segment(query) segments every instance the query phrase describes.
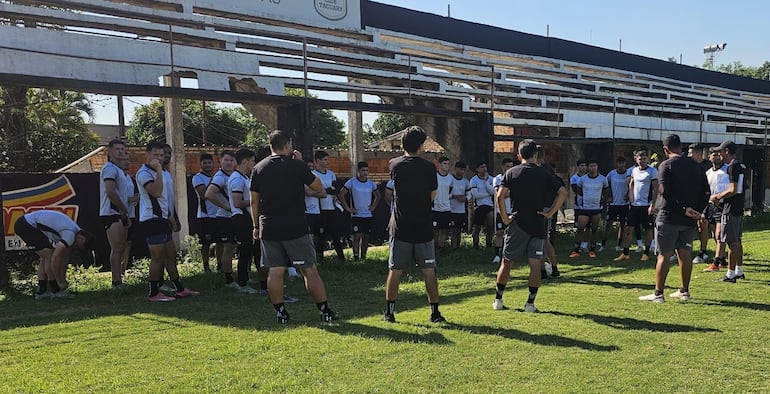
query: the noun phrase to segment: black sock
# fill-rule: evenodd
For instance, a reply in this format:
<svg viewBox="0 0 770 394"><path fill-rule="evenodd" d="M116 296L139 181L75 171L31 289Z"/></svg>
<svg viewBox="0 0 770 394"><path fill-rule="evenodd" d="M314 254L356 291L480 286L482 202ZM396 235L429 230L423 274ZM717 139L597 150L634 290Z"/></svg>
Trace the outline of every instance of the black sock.
<svg viewBox="0 0 770 394"><path fill-rule="evenodd" d="M49 280L48 283L48 288L52 291L50 292L56 293L60 291L61 290L58 284L55 280Z"/></svg>
<svg viewBox="0 0 770 394"><path fill-rule="evenodd" d="M628 255L630 252L630 248L628 247L624 247L622 252L624 255Z"/></svg>
<svg viewBox="0 0 770 394"><path fill-rule="evenodd" d="M329 308L327 304L327 301L322 301L324 302L316 303L316 305L319 311L323 313L329 311Z"/></svg>
<svg viewBox="0 0 770 394"><path fill-rule="evenodd" d="M650 250L650 246L645 246L644 250L644 254L649 255Z"/></svg>
<svg viewBox="0 0 770 394"><path fill-rule="evenodd" d="M150 286L150 291L149 296L152 297L158 294L159 292L159 288L162 282L163 281L151 281L149 282Z"/></svg>
<svg viewBox="0 0 770 394"><path fill-rule="evenodd" d="M273 304L277 316L285 316L288 314L285 308L284 303L280 303L278 304Z"/></svg>
<svg viewBox="0 0 770 394"><path fill-rule="evenodd" d="M123 284L122 280L118 280L120 281L112 281L112 285L115 286L119 286Z"/></svg>
<svg viewBox="0 0 770 394"><path fill-rule="evenodd" d="M181 282L180 278L177 278L173 280L172 281L175 287L175 290L180 291L184 290L184 287L182 283Z"/></svg>
<svg viewBox="0 0 770 394"><path fill-rule="evenodd" d="M573 251L577 253L581 252L580 251L580 243L578 242L576 243L575 243Z"/></svg>
<svg viewBox="0 0 770 394"><path fill-rule="evenodd" d="M595 252L596 246L597 245L593 244L590 247L590 252Z"/></svg>
<svg viewBox="0 0 770 394"><path fill-rule="evenodd" d="M439 309L439 304L437 303L430 303L431 311L431 315L436 315L440 314Z"/></svg>
<svg viewBox="0 0 770 394"><path fill-rule="evenodd" d="M496 294L495 298L498 299L502 299L504 290L505 290L507 284L497 283L496 286Z"/></svg>
<svg viewBox="0 0 770 394"><path fill-rule="evenodd" d="M706 254L706 250L700 250L699 255L699 257L703 258Z"/></svg>
<svg viewBox="0 0 770 394"><path fill-rule="evenodd" d="M685 287L680 287L680 291L681 293L685 293L689 291L689 288Z"/></svg>
<svg viewBox="0 0 770 394"><path fill-rule="evenodd" d="M622 238L618 238L617 246L618 244L618 246L622 246L622 242L623 240Z"/></svg>
<svg viewBox="0 0 770 394"><path fill-rule="evenodd" d="M535 299L537 295L537 293L539 289L538 287L529 286L529 293L527 303L529 303L531 304L535 302Z"/></svg>
<svg viewBox="0 0 770 394"><path fill-rule="evenodd" d="M502 247L495 247L495 256L500 256L501 248Z"/></svg>
<svg viewBox="0 0 770 394"><path fill-rule="evenodd" d="M47 286L48 284L46 280L38 280L38 285L37 294L42 294L46 292L47 290Z"/></svg>
<svg viewBox="0 0 770 394"><path fill-rule="evenodd" d="M396 301L395 300L393 301L387 300L386 310L386 314L390 315L394 315L395 311L395 305Z"/></svg>
<svg viewBox="0 0 770 394"><path fill-rule="evenodd" d="M657 296L662 296L663 294L663 290L655 289L654 294Z"/></svg>
<svg viewBox="0 0 770 394"><path fill-rule="evenodd" d="M267 289L267 281L265 280L261 280L259 281L260 289L268 290Z"/></svg>
<svg viewBox="0 0 770 394"><path fill-rule="evenodd" d="M232 273L225 273L225 278L226 284L228 284L234 282L233 276Z"/></svg>

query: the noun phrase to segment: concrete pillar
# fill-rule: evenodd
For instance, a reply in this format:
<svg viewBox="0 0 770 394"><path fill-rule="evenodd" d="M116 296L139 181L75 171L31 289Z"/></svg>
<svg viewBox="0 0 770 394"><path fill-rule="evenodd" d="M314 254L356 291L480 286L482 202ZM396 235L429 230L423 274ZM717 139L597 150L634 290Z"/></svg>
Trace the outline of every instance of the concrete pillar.
<svg viewBox="0 0 770 394"><path fill-rule="evenodd" d="M351 172L351 177L355 176L357 171L357 163L364 160L363 122L362 116L362 112L358 111L348 111L348 131ZM358 102L362 101L362 94L358 93L348 93L348 101L353 102Z"/></svg>
<svg viewBox="0 0 770 394"><path fill-rule="evenodd" d="M173 98L164 98L166 141L172 148L172 156L170 164L170 170L174 184L175 203L181 229L175 240L177 247L181 247L186 250L186 245L182 242L189 233L186 167L186 160L184 143L182 113L181 99ZM180 86L180 77L164 76L164 86Z"/></svg>

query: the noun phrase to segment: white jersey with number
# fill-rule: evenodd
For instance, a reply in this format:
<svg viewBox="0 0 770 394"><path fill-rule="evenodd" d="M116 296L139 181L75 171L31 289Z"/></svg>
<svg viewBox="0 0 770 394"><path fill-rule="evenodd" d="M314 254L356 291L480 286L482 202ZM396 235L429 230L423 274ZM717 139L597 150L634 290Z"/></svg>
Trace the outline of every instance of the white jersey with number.
<svg viewBox="0 0 770 394"><path fill-rule="evenodd" d="M450 191L452 184L452 180L453 176L448 173L443 176L436 172L437 180L437 188L432 210L439 212L449 212L451 208L450 203Z"/></svg>
<svg viewBox="0 0 770 394"><path fill-rule="evenodd" d="M475 208L484 205L491 207L494 207L493 200L494 192L493 177L488 175L483 180L477 175L470 179L471 194L474 200Z"/></svg>
<svg viewBox="0 0 770 394"><path fill-rule="evenodd" d="M320 179L323 189L327 189L334 186L334 182L337 178L334 172L328 169L324 173L317 170L313 170L313 173ZM335 208L334 200L335 196L331 194L327 194L327 196L323 198L319 198L320 210L334 210Z"/></svg>
<svg viewBox="0 0 770 394"><path fill-rule="evenodd" d="M463 177L457 178L453 176L452 179L452 184L450 193L452 197L453 196L465 195L466 201L462 201L452 198L450 201L450 209L452 213L461 214L465 214L467 210L467 201L470 201L471 197L470 192L470 183L467 179Z"/></svg>

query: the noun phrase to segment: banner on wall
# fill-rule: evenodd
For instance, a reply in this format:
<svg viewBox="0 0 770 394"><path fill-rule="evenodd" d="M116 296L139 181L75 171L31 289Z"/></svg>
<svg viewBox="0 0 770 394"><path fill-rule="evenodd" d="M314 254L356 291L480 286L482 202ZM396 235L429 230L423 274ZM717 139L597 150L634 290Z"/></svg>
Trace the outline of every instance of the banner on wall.
<svg viewBox="0 0 770 394"><path fill-rule="evenodd" d="M361 0L192 0L193 8L214 10L265 18L335 29L356 30L361 30Z"/></svg>

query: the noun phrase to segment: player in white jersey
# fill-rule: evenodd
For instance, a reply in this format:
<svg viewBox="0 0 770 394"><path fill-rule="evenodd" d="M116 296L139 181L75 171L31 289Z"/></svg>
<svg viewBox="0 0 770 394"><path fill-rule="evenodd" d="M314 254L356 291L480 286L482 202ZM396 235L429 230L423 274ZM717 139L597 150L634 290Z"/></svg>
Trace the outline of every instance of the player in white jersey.
<svg viewBox="0 0 770 394"><path fill-rule="evenodd" d="M128 206L126 186L124 179L125 172L120 165L122 160L126 158L125 144L120 140L109 141L108 148L108 160L103 167L100 173L99 189L100 193L100 204L99 215L111 248L109 259L112 276L112 289L123 288L121 262L125 252L128 221Z"/></svg>
<svg viewBox="0 0 770 394"><path fill-rule="evenodd" d="M611 202L609 204L605 218L605 229L602 244L603 248L607 246L607 241L612 230L612 224L618 222L617 241L616 251L622 250L622 243L624 230L629 210L628 191L628 179L631 170L626 167L626 158L621 156L616 159L616 168L609 172L606 177L609 185Z"/></svg>
<svg viewBox="0 0 770 394"><path fill-rule="evenodd" d="M717 272L721 268L727 268L726 251L725 245L721 240L721 218L723 210L723 201L714 202L710 201L703 218L709 225L711 234L713 237L716 245L715 258L709 267L704 270L706 272ZM728 188L730 183L729 176L727 172L728 166L722 159L721 151L713 147L709 149L709 158L713 168L705 171L712 195L718 194L724 192ZM701 245L708 243L701 238ZM705 247L700 248L705 250Z"/></svg>
<svg viewBox="0 0 770 394"><path fill-rule="evenodd" d="M207 272L211 272L209 261L211 253L211 244L216 242L216 215L218 208L215 204L205 198L205 192L214 174L213 156L208 153L202 153L199 158L200 167L200 171L192 177L192 185L196 193L198 201L197 213L198 225L198 230L197 234L201 245L201 251L203 268Z"/></svg>
<svg viewBox="0 0 770 394"><path fill-rule="evenodd" d="M353 259L364 261L366 257L373 215L372 214L379 202L380 196L377 185L373 181L368 178L369 174L369 165L365 162L359 162L357 165L357 176L347 180L339 194L339 199L345 209L351 216L351 220Z"/></svg>
<svg viewBox="0 0 770 394"><path fill-rule="evenodd" d="M450 211L452 215L451 224L451 245L454 250L460 248L460 242L462 229L466 226L468 218L468 203L471 199L470 190L470 182L464 177L467 166L464 162L459 161L455 164L455 168L450 191ZM392 188L392 179L390 182Z"/></svg>
<svg viewBox="0 0 770 394"><path fill-rule="evenodd" d="M319 261L323 256L322 252L323 248L319 246L322 224L319 199L326 197L326 190L323 189L317 192L305 185L305 194L306 218L310 231L311 239L315 246L317 252L316 257ZM308 159L304 161L312 173L316 167L313 159Z"/></svg>
<svg viewBox="0 0 770 394"><path fill-rule="evenodd" d="M573 204L573 213L574 227L577 228L577 222L578 218L581 214L583 197L579 195L577 191L577 186L579 179L587 173L587 166L588 164L586 160L581 158L576 163L577 168L577 172L570 177L570 190L574 193ZM587 243L583 242L579 247L583 250L587 249Z"/></svg>
<svg viewBox="0 0 770 394"><path fill-rule="evenodd" d="M256 294L260 292L248 285L250 268L252 261L260 262L261 252L254 241L253 234L254 225L250 211L250 176L255 164L255 152L248 149L239 149L235 154L237 166L228 179L228 200L231 213L230 224L233 229L234 239L237 246L238 255L237 274L237 282L226 283L226 287L231 287L240 293L249 294ZM267 278L268 272L267 268L262 268L257 264L260 269L260 285L267 292Z"/></svg>
<svg viewBox="0 0 770 394"><path fill-rule="evenodd" d="M133 242L133 235L138 225L138 214L139 192L135 179L128 172L131 162L127 155L126 157L120 161L120 167L124 170L123 182L126 186L122 188L126 193L125 197L128 203L128 225L126 233L126 240L124 252L121 259L121 272L125 273L128 267L129 259Z"/></svg>
<svg viewBox="0 0 770 394"><path fill-rule="evenodd" d="M598 173L598 161L594 159L588 160L587 173L578 180L577 187L577 193L582 199L582 208L579 212L577 220L577 227L575 247L569 257L576 258L580 256L581 243L585 242L589 242L589 258L596 258L596 243L598 239L598 232L605 199L609 188L606 177ZM588 234L590 228L590 237Z"/></svg>
<svg viewBox="0 0 770 394"><path fill-rule="evenodd" d="M327 240L331 240L338 259L344 260L344 248L341 239L340 222L336 205L336 197L338 193L335 183L337 179L335 174L332 170L328 169L328 153L324 151L318 151L314 153L315 165L314 174L319 178L326 193L325 197L319 198L319 202L321 214L321 235L320 240L316 246L318 248L317 253L322 255Z"/></svg>
<svg viewBox="0 0 770 394"><path fill-rule="evenodd" d="M473 224L473 228L472 235L474 248L479 247L479 238L482 227L485 229L485 243L487 247L492 247L494 230L494 215L493 202L494 194L493 177L488 174L486 162L482 161L477 164L476 169L476 174L470 181L471 193L474 205Z"/></svg>
<svg viewBox="0 0 770 394"><path fill-rule="evenodd" d="M496 233L495 240L495 254L492 262L495 264L499 264L501 260L501 252L503 243L505 228L507 227L502 220L501 215L497 206L495 206L495 229ZM493 178L493 186L496 192L497 191L507 170L514 167L514 161L510 158L506 158L502 160L502 172ZM506 196L505 201L506 215L512 215L510 199Z"/></svg>
<svg viewBox="0 0 770 394"><path fill-rule="evenodd" d="M14 231L25 243L32 250L36 252L40 259L38 274L38 287L35 294L35 299L66 298L71 296L67 290L69 285L66 279L67 260L71 248L86 250L91 249L93 242L93 236L79 227L74 221L64 214L57 211L41 210L25 214L17 219L13 225Z"/></svg>
<svg viewBox="0 0 770 394"><path fill-rule="evenodd" d="M658 170L649 164L648 148L640 148L633 153L638 166L632 168L629 178L629 194L630 208L625 230L622 254L613 260L616 261L629 260L629 246L634 229L638 227L644 230L644 251L640 261L648 261L653 230L653 207L652 203L657 198Z"/></svg>
<svg viewBox="0 0 770 394"><path fill-rule="evenodd" d="M170 175L162 169L162 163L164 156L164 149L162 144L153 142L147 145L147 162L139 170L136 176L137 182L140 186L140 213L139 217L140 223L143 227L151 257L149 277L150 284L149 301L158 302L173 301L177 298L199 295L199 293L184 287L181 282L176 266L176 251L171 234L172 228L170 208L174 205L170 203L171 193L164 178ZM176 298L159 292L163 279L163 272L164 268L169 272L169 276L174 285Z"/></svg>
<svg viewBox="0 0 770 394"><path fill-rule="evenodd" d="M231 214L229 203L229 196L227 188L227 182L231 173L235 170L236 165L234 152L228 150L220 152L220 168L214 175L205 192L205 198L217 206L216 219L216 242L217 270L224 272L226 284L235 282L232 276L233 271L232 266L232 261L235 248L232 230L229 221Z"/></svg>
<svg viewBox="0 0 770 394"><path fill-rule="evenodd" d="M450 193L452 181L452 176L449 172L450 163L448 158L443 156L438 159L439 166L436 174L438 185L431 213L433 227L435 234L436 245L438 249L443 249L446 245L447 238L451 220Z"/></svg>

